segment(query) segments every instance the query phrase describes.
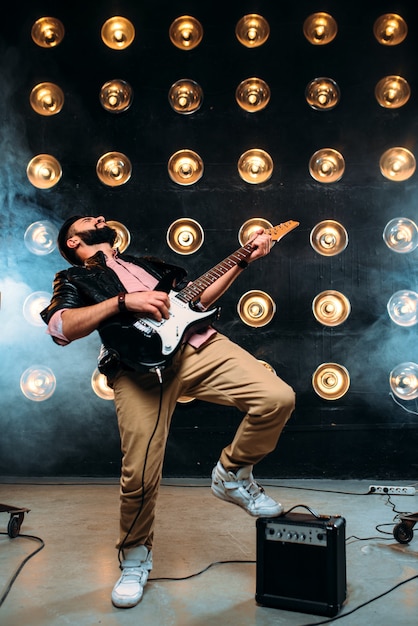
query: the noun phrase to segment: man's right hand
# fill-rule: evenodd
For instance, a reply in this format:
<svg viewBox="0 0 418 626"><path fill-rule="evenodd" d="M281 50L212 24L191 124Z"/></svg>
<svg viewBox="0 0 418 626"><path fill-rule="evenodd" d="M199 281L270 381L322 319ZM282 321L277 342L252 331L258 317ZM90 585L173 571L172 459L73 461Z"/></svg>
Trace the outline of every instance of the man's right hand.
<svg viewBox="0 0 418 626"><path fill-rule="evenodd" d="M140 314L142 316L148 316L158 321L169 318L170 301L167 293L162 291L139 291L125 294L125 304L128 311Z"/></svg>

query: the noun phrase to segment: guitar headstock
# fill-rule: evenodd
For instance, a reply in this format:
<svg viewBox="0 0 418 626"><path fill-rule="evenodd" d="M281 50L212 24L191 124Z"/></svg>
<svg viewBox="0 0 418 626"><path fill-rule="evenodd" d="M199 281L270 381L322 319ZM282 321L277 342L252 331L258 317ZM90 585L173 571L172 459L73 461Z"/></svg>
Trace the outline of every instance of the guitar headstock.
<svg viewBox="0 0 418 626"><path fill-rule="evenodd" d="M298 226L299 226L299 221L289 220L285 222L266 230L267 233L271 235L272 241L278 241L284 236Z"/></svg>

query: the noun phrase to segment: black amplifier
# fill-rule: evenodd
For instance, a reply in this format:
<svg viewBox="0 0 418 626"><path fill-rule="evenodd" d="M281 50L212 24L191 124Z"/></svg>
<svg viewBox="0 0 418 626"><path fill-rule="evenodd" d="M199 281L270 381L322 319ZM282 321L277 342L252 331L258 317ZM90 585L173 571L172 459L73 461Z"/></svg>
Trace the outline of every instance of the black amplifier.
<svg viewBox="0 0 418 626"><path fill-rule="evenodd" d="M320 516L298 513L289 513L279 517L269 518L260 518L256 519L257 543L256 584L256 600L259 604L276 608L333 617L337 614L346 598L345 518L337 516Z"/></svg>

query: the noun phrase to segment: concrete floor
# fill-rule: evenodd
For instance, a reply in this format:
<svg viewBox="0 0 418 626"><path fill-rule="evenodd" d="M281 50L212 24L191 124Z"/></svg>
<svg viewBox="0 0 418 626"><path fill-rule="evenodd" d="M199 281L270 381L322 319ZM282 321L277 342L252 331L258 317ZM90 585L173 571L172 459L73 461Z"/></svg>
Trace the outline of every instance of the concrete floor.
<svg viewBox="0 0 418 626"><path fill-rule="evenodd" d="M23 479L0 478L0 503L28 509L17 537L11 539L7 532L10 515L5 512L0 513L0 599L5 598L0 607L0 625L5 626L117 625L176 626L307 626L339 621L346 626L410 626L418 623L418 533L405 545L393 538L397 512L406 514L418 512L418 496L398 496L366 495L371 481L274 480L262 481L267 491L283 503L286 510L301 504L294 512L307 513L306 506L321 515L342 515L346 520L345 558L347 577L347 600L335 618L321 615L258 605L255 600L256 578L256 521L237 507L223 502L212 496L207 481L164 481L159 500L154 550L154 567L141 604L131 609L115 609L110 602L110 592L119 574L115 545L118 523L118 486L116 481ZM45 543L45 547L27 561L16 577L17 571L27 557L41 546L36 536ZM298 563L303 581L303 551ZM289 569L284 563L283 576L289 576ZM281 575L281 564L277 562L277 575ZM300 596L303 600L306 596L301 584Z"/></svg>

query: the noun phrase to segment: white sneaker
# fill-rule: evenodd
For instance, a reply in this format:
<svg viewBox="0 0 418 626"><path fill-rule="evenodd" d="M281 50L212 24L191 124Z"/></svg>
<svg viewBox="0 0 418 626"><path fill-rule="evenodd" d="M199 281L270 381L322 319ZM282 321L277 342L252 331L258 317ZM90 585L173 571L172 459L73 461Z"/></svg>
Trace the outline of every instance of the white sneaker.
<svg viewBox="0 0 418 626"><path fill-rule="evenodd" d="M152 568L152 552L142 545L125 551L126 558L122 562L121 566L122 570L122 574L116 583L112 591L111 597L113 605L118 608L130 608L137 605L143 597L143 590L147 582L149 574Z"/></svg>
<svg viewBox="0 0 418 626"><path fill-rule="evenodd" d="M219 461L212 473L212 483L211 487L213 494L222 500L236 504L244 509L251 515L256 517L261 516L278 516L282 514L284 510L282 505L266 495L263 488L255 482L252 472L252 466L245 466L239 469L235 474L231 471L227 472Z"/></svg>

